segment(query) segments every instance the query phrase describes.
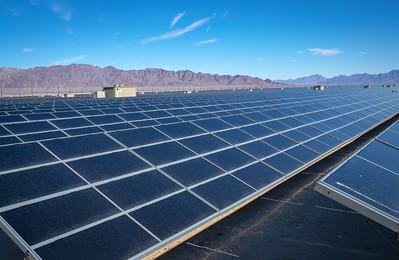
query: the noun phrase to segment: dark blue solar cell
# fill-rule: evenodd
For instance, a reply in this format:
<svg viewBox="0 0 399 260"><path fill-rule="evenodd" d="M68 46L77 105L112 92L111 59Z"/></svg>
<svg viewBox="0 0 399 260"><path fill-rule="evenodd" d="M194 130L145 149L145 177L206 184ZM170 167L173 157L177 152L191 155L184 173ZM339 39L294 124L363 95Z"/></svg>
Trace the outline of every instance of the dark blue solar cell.
<svg viewBox="0 0 399 260"><path fill-rule="evenodd" d="M303 145L321 154L322 154L330 150L331 148L331 147L315 139L313 139L313 140L305 142Z"/></svg>
<svg viewBox="0 0 399 260"><path fill-rule="evenodd" d="M86 127L73 129L65 130L66 133L72 136L77 135L81 135L95 133L99 133L104 131L100 128L95 126L91 127Z"/></svg>
<svg viewBox="0 0 399 260"><path fill-rule="evenodd" d="M296 127L303 125L304 124L297 120L296 121L293 117L289 117L289 118L280 119L279 121L284 124L287 125L291 128Z"/></svg>
<svg viewBox="0 0 399 260"><path fill-rule="evenodd" d="M127 130L113 132L109 134L127 147L132 147L155 143L165 141L170 139L158 131L151 127L147 127L149 128L143 128Z"/></svg>
<svg viewBox="0 0 399 260"><path fill-rule="evenodd" d="M97 187L113 201L122 208L126 210L158 198L183 188L174 182L160 173L159 171L152 171L140 174L105 184Z"/></svg>
<svg viewBox="0 0 399 260"><path fill-rule="evenodd" d="M292 130L287 132L286 132L282 134L282 135L287 137L299 143L299 142L303 142L311 138L298 130Z"/></svg>
<svg viewBox="0 0 399 260"><path fill-rule="evenodd" d="M197 116L201 118L202 119L208 119L217 117L215 114L211 113L207 113L205 114L198 114Z"/></svg>
<svg viewBox="0 0 399 260"><path fill-rule="evenodd" d="M56 164L54 165L47 166L6 174L0 176L0 188L2 192L0 194L0 207L36 198L76 187L86 184L86 183L63 164Z"/></svg>
<svg viewBox="0 0 399 260"><path fill-rule="evenodd" d="M399 149L399 133L394 131L389 131L389 130L383 134L382 135L378 137L378 139Z"/></svg>
<svg viewBox="0 0 399 260"><path fill-rule="evenodd" d="M129 112L134 112L143 111L139 108L134 106L130 106L128 107L122 108L124 111Z"/></svg>
<svg viewBox="0 0 399 260"><path fill-rule="evenodd" d="M157 111L145 112L143 113L149 117L154 118L171 117L172 115L164 111L158 110L160 111Z"/></svg>
<svg viewBox="0 0 399 260"><path fill-rule="evenodd" d="M326 124L323 122L318 122L320 123L312 124L312 128L313 127L323 132L327 132L333 130L334 128L335 127L331 127Z"/></svg>
<svg viewBox="0 0 399 260"><path fill-rule="evenodd" d="M263 123L262 124L262 125L276 132L279 132L290 129L291 127L279 121L271 121Z"/></svg>
<svg viewBox="0 0 399 260"><path fill-rule="evenodd" d="M255 124L257 125L253 125L241 128L240 129L244 131L257 138L265 137L269 135L274 133L272 130L265 127L259 124Z"/></svg>
<svg viewBox="0 0 399 260"><path fill-rule="evenodd" d="M170 117L166 118L160 118L156 120L160 123L159 124L163 125L161 124L168 124L181 122L181 120L175 117Z"/></svg>
<svg viewBox="0 0 399 260"><path fill-rule="evenodd" d="M251 140L255 139L249 135L245 132L239 129L229 129L231 130L227 130L215 133L215 135L221 138L227 142L234 145L235 144L239 144Z"/></svg>
<svg viewBox="0 0 399 260"><path fill-rule="evenodd" d="M319 156L319 154L314 151L307 148L304 146L300 145L290 149L285 152L286 153L291 156L295 158L304 163L307 163L313 160Z"/></svg>
<svg viewBox="0 0 399 260"><path fill-rule="evenodd" d="M225 172L202 158L195 159L176 164L163 168L162 170L181 183L186 186L189 186L198 183L207 179L212 178L221 174Z"/></svg>
<svg viewBox="0 0 399 260"><path fill-rule="evenodd" d="M99 110L93 109L89 109L87 110L79 110L78 112L85 116L100 115L104 114Z"/></svg>
<svg viewBox="0 0 399 260"><path fill-rule="evenodd" d="M208 112L204 109L200 107L196 107L192 108L186 108L186 110L193 114L205 113Z"/></svg>
<svg viewBox="0 0 399 260"><path fill-rule="evenodd" d="M117 124L102 125L101 128L106 131L113 131L126 129L135 128L134 126L128 123L115 123Z"/></svg>
<svg viewBox="0 0 399 260"><path fill-rule="evenodd" d="M159 125L159 122L155 120L145 120L141 121L133 121L131 122L134 126L139 127L145 127L150 126Z"/></svg>
<svg viewBox="0 0 399 260"><path fill-rule="evenodd" d="M283 176L282 174L271 168L262 163L256 163L241 169L232 173L233 175L257 189L260 189L272 183Z"/></svg>
<svg viewBox="0 0 399 260"><path fill-rule="evenodd" d="M123 120L115 115L102 115L98 116L91 116L86 118L95 124L109 124L114 123L123 122Z"/></svg>
<svg viewBox="0 0 399 260"><path fill-rule="evenodd" d="M101 111L106 114L111 114L121 113L125 112L118 108L108 108L106 109L102 109Z"/></svg>
<svg viewBox="0 0 399 260"><path fill-rule="evenodd" d="M238 201L253 192L254 190L248 186L236 179L229 175L224 176L214 180L201 185L192 190L213 205L220 209L222 209Z"/></svg>
<svg viewBox="0 0 399 260"><path fill-rule="evenodd" d="M100 260L119 259L127 259L135 255L157 243L157 241L143 229L126 216L122 216L101 224L56 241L48 245L41 247L36 250L43 259L49 259L68 260L73 259L77 260L92 259Z"/></svg>
<svg viewBox="0 0 399 260"><path fill-rule="evenodd" d="M165 111L175 116L178 116L190 114L191 113L184 109L169 109L171 110L167 110Z"/></svg>
<svg viewBox="0 0 399 260"><path fill-rule="evenodd" d="M331 147L335 147L342 143L343 142L327 134L326 134L324 135L323 135L317 138L317 140L322 142L330 146Z"/></svg>
<svg viewBox="0 0 399 260"><path fill-rule="evenodd" d="M26 167L34 165L56 161L56 159L40 145L36 143L27 143L25 144L17 144L6 146L0 147L0 171L4 171L14 169Z"/></svg>
<svg viewBox="0 0 399 260"><path fill-rule="evenodd" d="M21 135L17 136L25 142L37 141L41 140L57 138L63 137L67 136L62 132L60 131L51 131L49 132L37 133Z"/></svg>
<svg viewBox="0 0 399 260"><path fill-rule="evenodd" d="M169 143L164 143L145 147L139 148L135 150L138 154L142 156L153 164L158 165L169 163L175 161L194 156L195 154L176 142L167 142Z"/></svg>
<svg viewBox="0 0 399 260"><path fill-rule="evenodd" d="M271 155L278 152L278 150L271 146L261 141L256 141L243 145L239 146L239 148L258 159L261 159Z"/></svg>
<svg viewBox="0 0 399 260"><path fill-rule="evenodd" d="M178 119L182 121L191 121L195 120L200 119L198 116L194 115L187 115L185 116L179 116Z"/></svg>
<svg viewBox="0 0 399 260"><path fill-rule="evenodd" d="M382 143L378 141L373 141L360 151L358 154L360 156L375 163L399 174L399 163L395 163L399 160L399 150L387 145Z"/></svg>
<svg viewBox="0 0 399 260"><path fill-rule="evenodd" d="M246 154L234 148L230 148L230 149L225 150L206 156L206 158L227 171L230 171L234 169L245 165L255 160Z"/></svg>
<svg viewBox="0 0 399 260"><path fill-rule="evenodd" d="M133 121L149 119L149 117L145 115L144 114L139 112L134 112L136 113L128 113L120 114L118 115L127 121Z"/></svg>
<svg viewBox="0 0 399 260"><path fill-rule="evenodd" d="M274 119L283 117L287 116L287 115L283 113L278 111L279 110L266 110L268 111L263 111L261 112L268 116Z"/></svg>
<svg viewBox="0 0 399 260"><path fill-rule="evenodd" d="M0 145L6 145L20 143L22 142L16 137L12 136L7 136L5 137L0 137Z"/></svg>
<svg viewBox="0 0 399 260"><path fill-rule="evenodd" d="M73 118L71 119L64 119L52 120L51 122L59 128L61 129L72 128L88 126L92 125L93 124L84 118Z"/></svg>
<svg viewBox="0 0 399 260"><path fill-rule="evenodd" d="M51 140L42 142L45 146L55 154L62 159L66 159L104 152L110 151L122 148L121 146L107 136L103 134L92 134L94 135L78 136Z"/></svg>
<svg viewBox="0 0 399 260"><path fill-rule="evenodd" d="M348 131L344 130L346 129L341 128L341 129L336 130L329 133L329 135L336 139L337 139L342 142L344 142L354 137L354 135Z"/></svg>
<svg viewBox="0 0 399 260"><path fill-rule="evenodd" d="M88 224L114 214L118 213L118 209L109 202L93 189L88 189L75 192L59 197L28 205L2 213L2 215L6 220L22 237L27 243L31 245Z"/></svg>
<svg viewBox="0 0 399 260"><path fill-rule="evenodd" d="M398 174L393 173L362 159L358 157L353 157L347 162L326 178L324 182L329 184L339 190L343 191L353 197L374 207L399 219L399 206L398 202L399 194L399 179Z"/></svg>
<svg viewBox="0 0 399 260"><path fill-rule="evenodd" d="M230 115L232 116L227 116L221 117L219 118L226 122L234 126L239 126L246 125L254 123L255 122L243 116L239 115Z"/></svg>
<svg viewBox="0 0 399 260"><path fill-rule="evenodd" d="M229 145L218 138L208 134L209 135L205 135L184 139L180 141L180 142L195 152L199 154L205 153L223 148Z"/></svg>
<svg viewBox="0 0 399 260"><path fill-rule="evenodd" d="M39 121L37 122L17 123L5 125L7 129L15 134L20 134L36 132L41 132L46 131L57 130L56 128L47 122L43 121Z"/></svg>
<svg viewBox="0 0 399 260"><path fill-rule="evenodd" d="M323 132L318 130L317 129L312 127L313 126L305 126L303 127L297 129L297 130L309 136L310 137L315 137L321 134L323 134Z"/></svg>
<svg viewBox="0 0 399 260"><path fill-rule="evenodd" d="M64 112L55 112L51 114L55 115L58 118L63 118L74 117L78 117L82 116L78 113L74 111L66 111Z"/></svg>
<svg viewBox="0 0 399 260"><path fill-rule="evenodd" d="M253 112L251 113L247 113L243 115L246 117L247 117L256 122L260 122L264 121L269 120L272 118L263 113L259 112Z"/></svg>
<svg viewBox="0 0 399 260"><path fill-rule="evenodd" d="M291 173L296 170L302 166L303 166L303 163L292 157L284 153L281 153L274 156L268 158L263 161L264 162L283 173L283 174L287 174Z"/></svg>
<svg viewBox="0 0 399 260"><path fill-rule="evenodd" d="M215 213L216 211L200 200L188 192L182 192L178 194L145 207L131 213L130 214L161 239L164 239L175 234Z"/></svg>
<svg viewBox="0 0 399 260"><path fill-rule="evenodd" d="M18 115L3 115L5 116L0 116L0 123L4 123L17 122L26 121L22 116Z"/></svg>
<svg viewBox="0 0 399 260"><path fill-rule="evenodd" d="M297 144L293 141L279 134L279 135L272 136L264 139L261 139L265 142L280 150L282 150L293 146Z"/></svg>
<svg viewBox="0 0 399 260"><path fill-rule="evenodd" d="M211 118L213 119L205 119L193 121L195 124L209 131L215 131L225 129L232 128L232 126L216 118Z"/></svg>
<svg viewBox="0 0 399 260"><path fill-rule="evenodd" d="M12 135L11 134L11 133L2 126L0 124L0 136Z"/></svg>
<svg viewBox="0 0 399 260"><path fill-rule="evenodd" d="M182 123L177 123L165 125L157 126L156 128L165 134L173 138L179 138L196 135L203 133L205 133L203 130L194 125L189 122L180 122Z"/></svg>
<svg viewBox="0 0 399 260"><path fill-rule="evenodd" d="M51 119L55 118L55 116L49 113L34 113L32 114L25 114L24 116L29 120L44 120Z"/></svg>
<svg viewBox="0 0 399 260"><path fill-rule="evenodd" d="M149 165L130 152L126 151L121 151L123 152L118 152L99 156L82 159L75 161L67 163L80 174L88 180L94 182L130 173L137 171L142 170L149 167Z"/></svg>

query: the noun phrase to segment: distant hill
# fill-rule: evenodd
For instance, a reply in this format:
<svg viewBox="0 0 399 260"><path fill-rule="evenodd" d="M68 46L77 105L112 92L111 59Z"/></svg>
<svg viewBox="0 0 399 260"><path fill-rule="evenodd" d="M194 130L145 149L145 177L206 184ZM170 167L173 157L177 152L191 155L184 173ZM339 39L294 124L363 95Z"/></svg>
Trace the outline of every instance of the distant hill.
<svg viewBox="0 0 399 260"><path fill-rule="evenodd" d="M206 87L219 86L232 87L245 85L250 86L275 87L284 86L284 84L273 82L269 79L264 79L242 75L223 75L204 73L196 73L189 70L172 71L154 68L139 70L123 70L110 66L103 68L91 65L75 64L64 66L38 67L27 69L5 68L0 68L0 87L5 88L47 88L52 89L56 88L67 89L94 89L112 85L116 83L125 84L132 84L142 88L151 87L167 87L190 86L194 88L197 86L202 86Z"/></svg>
<svg viewBox="0 0 399 260"><path fill-rule="evenodd" d="M369 84L373 85L382 84L388 84L399 83L399 70L393 70L387 73L373 74L362 73L364 74L342 75L336 76L331 78L327 78L317 74L305 77L295 79L283 80L276 80L276 82L295 85L312 85L316 84L333 85L352 85Z"/></svg>

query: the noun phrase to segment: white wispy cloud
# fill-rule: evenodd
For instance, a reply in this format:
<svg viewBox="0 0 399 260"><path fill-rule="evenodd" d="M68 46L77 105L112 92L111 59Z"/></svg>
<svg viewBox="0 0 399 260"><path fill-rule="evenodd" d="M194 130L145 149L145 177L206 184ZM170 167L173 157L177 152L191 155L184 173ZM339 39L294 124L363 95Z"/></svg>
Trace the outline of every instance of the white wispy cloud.
<svg viewBox="0 0 399 260"><path fill-rule="evenodd" d="M54 4L51 4L51 9L54 13L58 14L60 18L66 21L68 21L72 20L72 11L69 9L56 3L52 3Z"/></svg>
<svg viewBox="0 0 399 260"><path fill-rule="evenodd" d="M330 49L316 48L309 48L308 51L314 55L325 56L334 56L339 54L343 52L343 51L337 48Z"/></svg>
<svg viewBox="0 0 399 260"><path fill-rule="evenodd" d="M201 41L195 43L195 45L202 45L211 44L219 41L219 39L215 38L214 39L210 39Z"/></svg>
<svg viewBox="0 0 399 260"><path fill-rule="evenodd" d="M167 32L161 35L156 36L152 37L142 40L141 44L146 44L152 42L160 41L174 38L178 37L195 30L209 22L211 18L210 17L206 17L201 19L183 28Z"/></svg>
<svg viewBox="0 0 399 260"><path fill-rule="evenodd" d="M36 51L36 48L24 48L20 51L23 53L30 53Z"/></svg>
<svg viewBox="0 0 399 260"><path fill-rule="evenodd" d="M75 36L75 33L73 29L69 28L68 27L65 31L66 33L70 35Z"/></svg>
<svg viewBox="0 0 399 260"><path fill-rule="evenodd" d="M184 11L182 12L177 14L172 20L170 26L170 28L172 28L182 19L186 12Z"/></svg>
<svg viewBox="0 0 399 260"><path fill-rule="evenodd" d="M227 17L229 15L230 11L228 10L226 10L221 16L223 19Z"/></svg>
<svg viewBox="0 0 399 260"><path fill-rule="evenodd" d="M86 55L80 55L78 56L66 58L65 59L53 62L51 65L66 65L80 61L86 59Z"/></svg>

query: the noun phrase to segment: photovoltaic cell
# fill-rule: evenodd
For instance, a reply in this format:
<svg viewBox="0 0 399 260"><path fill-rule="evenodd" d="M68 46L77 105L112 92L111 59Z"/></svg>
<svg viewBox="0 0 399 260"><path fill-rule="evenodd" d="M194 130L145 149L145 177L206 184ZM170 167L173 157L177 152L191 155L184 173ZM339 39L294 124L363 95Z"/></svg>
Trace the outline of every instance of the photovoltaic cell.
<svg viewBox="0 0 399 260"><path fill-rule="evenodd" d="M215 210L188 192L182 192L178 194L142 208L131 213L132 216L151 230L156 235L161 239L164 239L172 235L209 216L215 212ZM176 214L177 211L180 214ZM162 214L158 213L162 212Z"/></svg>
<svg viewBox="0 0 399 260"><path fill-rule="evenodd" d="M155 165L160 165L168 163L186 158L194 156L195 154L176 142L170 142L146 147L139 148L135 150L137 153Z"/></svg>
<svg viewBox="0 0 399 260"><path fill-rule="evenodd" d="M28 143L24 144L17 144L10 146L6 146L0 147L0 171L12 170L39 164L47 163L56 161L56 158L46 151L43 147L36 143Z"/></svg>
<svg viewBox="0 0 399 260"><path fill-rule="evenodd" d="M106 260L111 259L124 259L131 257L158 242L144 230L126 216L122 216L85 230L65 238L56 241L38 249L38 253L45 259L53 259L66 260L75 259L79 260L90 259Z"/></svg>
<svg viewBox="0 0 399 260"><path fill-rule="evenodd" d="M177 185L177 184L163 175L158 171L150 171L112 182L99 186L99 189L112 199L117 204L124 209L129 209L173 192L182 188Z"/></svg>
<svg viewBox="0 0 399 260"><path fill-rule="evenodd" d="M193 189L195 192L218 208L221 209L226 207L244 197L249 194L254 190L241 182L229 175L224 176L214 180L206 183Z"/></svg>
<svg viewBox="0 0 399 260"><path fill-rule="evenodd" d="M224 171L202 158L198 158L169 166L162 169L164 171L175 179L180 182L186 186L190 186L194 184L198 183L217 176L224 173Z"/></svg>
<svg viewBox="0 0 399 260"><path fill-rule="evenodd" d="M76 157L89 155L99 153L110 151L122 148L121 146L107 136L103 134L94 134L90 135L64 138L46 141L42 142L45 146L55 154L62 159L68 159Z"/></svg>
<svg viewBox="0 0 399 260"><path fill-rule="evenodd" d="M34 244L71 230L78 227L89 224L94 221L111 215L117 213L117 208L116 208L92 189L89 189L72 193L51 200L47 200L2 213L1 216L15 228L18 233L22 235L29 244Z"/></svg>
<svg viewBox="0 0 399 260"><path fill-rule="evenodd" d="M124 151L120 152L117 152L78 160L67 163L80 174L88 180L94 182L134 172L145 169L150 167L149 165L130 152L128 151Z"/></svg>

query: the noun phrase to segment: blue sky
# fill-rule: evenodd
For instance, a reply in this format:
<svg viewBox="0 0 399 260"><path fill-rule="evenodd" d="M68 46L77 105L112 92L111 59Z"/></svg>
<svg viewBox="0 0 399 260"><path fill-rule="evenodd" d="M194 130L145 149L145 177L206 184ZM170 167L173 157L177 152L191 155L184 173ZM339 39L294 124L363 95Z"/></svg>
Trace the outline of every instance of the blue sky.
<svg viewBox="0 0 399 260"><path fill-rule="evenodd" d="M244 1L232 0L228 1L160 0L87 1L45 0L0 0L0 66L26 68L59 64L81 63L97 65L102 67L110 65L123 69L137 69L158 67L171 70L188 69L195 71L224 74L244 74L274 79L286 79L318 73L327 76L364 72L377 73L399 68L399 14L399 1L338 0L268 1Z"/></svg>

